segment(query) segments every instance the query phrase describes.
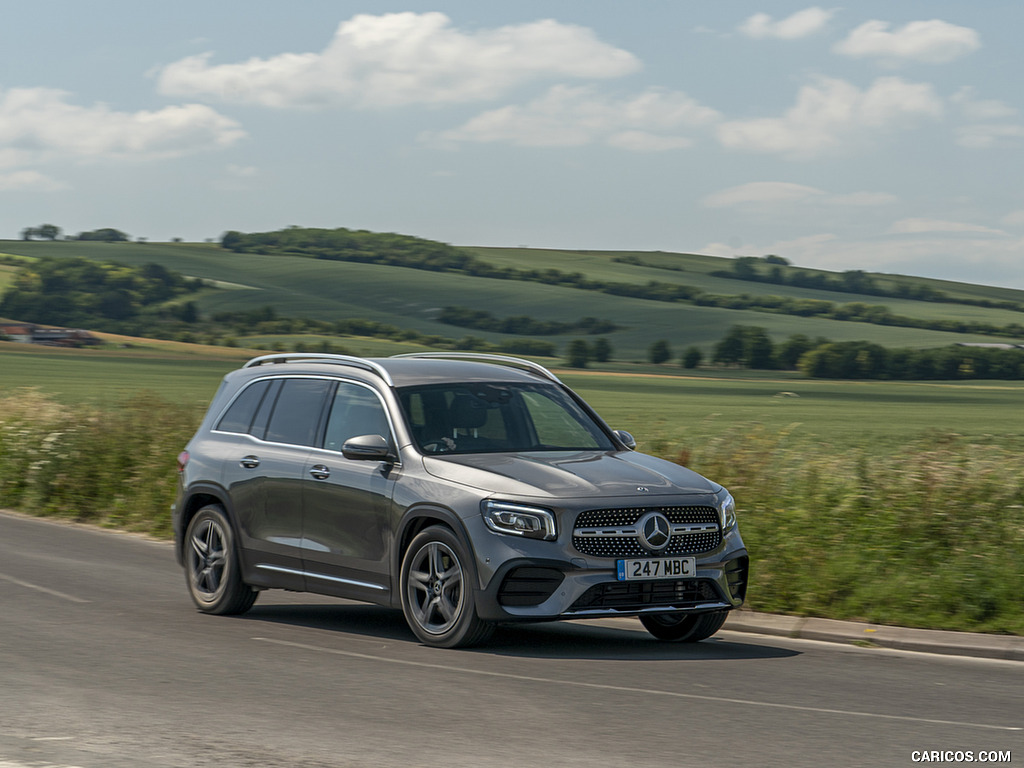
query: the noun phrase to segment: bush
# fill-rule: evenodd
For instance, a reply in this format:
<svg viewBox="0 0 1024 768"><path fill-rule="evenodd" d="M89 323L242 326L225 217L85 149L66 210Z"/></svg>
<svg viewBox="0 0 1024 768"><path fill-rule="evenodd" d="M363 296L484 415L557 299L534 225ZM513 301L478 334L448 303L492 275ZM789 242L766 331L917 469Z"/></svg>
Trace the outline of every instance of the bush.
<svg viewBox="0 0 1024 768"><path fill-rule="evenodd" d="M570 342L567 352L567 362L571 367L578 368L586 368L592 354L589 345L583 340L577 339Z"/></svg>
<svg viewBox="0 0 1024 768"><path fill-rule="evenodd" d="M737 499L741 531L753 559L749 604L756 610L932 628L1024 634L1024 467L1018 447L998 445L975 445L955 435L928 435L890 455L802 442L786 433L755 428L728 432L679 448L662 447L662 452L727 486Z"/></svg>
<svg viewBox="0 0 1024 768"><path fill-rule="evenodd" d="M169 508L176 490L175 461L202 417L201 412L171 404L151 394L141 394L112 409L63 406L33 390L24 388L0 400L0 497L6 507L36 514L90 522L166 536L170 533Z"/></svg>
<svg viewBox="0 0 1024 768"><path fill-rule="evenodd" d="M671 350L667 340L659 340L652 343L648 350L648 358L651 363L656 364L661 364L667 361L671 358Z"/></svg>
<svg viewBox="0 0 1024 768"><path fill-rule="evenodd" d="M698 367L703 360L703 354L699 347L691 346L685 351L681 360L682 366L686 369L694 369Z"/></svg>

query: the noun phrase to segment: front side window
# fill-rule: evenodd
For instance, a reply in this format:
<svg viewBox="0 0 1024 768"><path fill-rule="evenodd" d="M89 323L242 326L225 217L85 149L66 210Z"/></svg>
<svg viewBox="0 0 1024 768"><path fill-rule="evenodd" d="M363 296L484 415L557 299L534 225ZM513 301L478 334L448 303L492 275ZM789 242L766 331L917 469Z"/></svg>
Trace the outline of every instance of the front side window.
<svg viewBox="0 0 1024 768"><path fill-rule="evenodd" d="M401 388L399 395L410 430L419 449L425 453L475 453L588 450L611 450L615 447L600 426L562 389L554 385L523 383L482 383L478 384L446 384Z"/></svg>
<svg viewBox="0 0 1024 768"><path fill-rule="evenodd" d="M362 386L345 382L339 382L333 399L325 433L324 448L340 452L345 442L354 437L366 435L381 435L390 441L390 429L385 411L380 401L374 393Z"/></svg>

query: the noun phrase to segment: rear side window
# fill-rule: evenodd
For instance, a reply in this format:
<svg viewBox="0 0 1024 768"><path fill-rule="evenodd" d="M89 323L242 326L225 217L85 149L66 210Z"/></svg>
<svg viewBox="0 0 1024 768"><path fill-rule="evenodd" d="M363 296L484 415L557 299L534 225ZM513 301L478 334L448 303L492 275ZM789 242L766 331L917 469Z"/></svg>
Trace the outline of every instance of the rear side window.
<svg viewBox="0 0 1024 768"><path fill-rule="evenodd" d="M259 381L247 387L239 394L221 419L216 428L220 431L239 433L249 433L256 412L264 398L270 383L269 381Z"/></svg>
<svg viewBox="0 0 1024 768"><path fill-rule="evenodd" d="M272 442L311 446L315 443L326 396L332 385L330 381L319 379L285 379L270 418L265 439Z"/></svg>

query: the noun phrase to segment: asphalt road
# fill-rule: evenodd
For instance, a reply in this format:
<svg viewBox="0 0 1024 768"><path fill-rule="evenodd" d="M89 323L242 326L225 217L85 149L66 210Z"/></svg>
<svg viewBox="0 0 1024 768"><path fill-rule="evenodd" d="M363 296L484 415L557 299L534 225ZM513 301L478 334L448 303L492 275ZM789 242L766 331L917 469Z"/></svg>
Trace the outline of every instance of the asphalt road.
<svg viewBox="0 0 1024 768"><path fill-rule="evenodd" d="M301 594L266 592L246 617L222 618L200 615L192 606L169 545L125 535L0 514L0 768L337 767L594 766L625 768L680 766L910 766L917 751L1011 752L1016 763L1024 762L1024 663L919 654L727 632L692 647L657 643L630 619L503 628L480 650L448 651L421 647L395 611Z"/></svg>

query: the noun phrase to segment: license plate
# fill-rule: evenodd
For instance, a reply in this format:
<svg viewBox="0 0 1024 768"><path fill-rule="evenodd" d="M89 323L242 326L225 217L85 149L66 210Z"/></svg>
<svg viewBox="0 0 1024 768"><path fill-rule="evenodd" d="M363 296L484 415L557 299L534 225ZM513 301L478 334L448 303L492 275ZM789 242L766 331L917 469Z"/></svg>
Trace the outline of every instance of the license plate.
<svg viewBox="0 0 1024 768"><path fill-rule="evenodd" d="M678 557L676 558L644 559L621 559L617 561L617 580L622 581L652 579L687 578L696 576L696 560L692 557Z"/></svg>

